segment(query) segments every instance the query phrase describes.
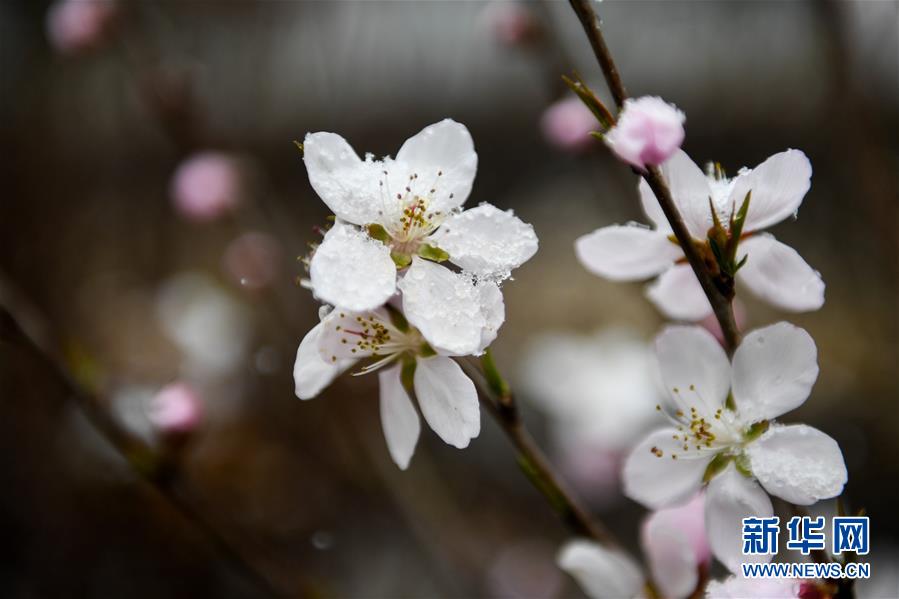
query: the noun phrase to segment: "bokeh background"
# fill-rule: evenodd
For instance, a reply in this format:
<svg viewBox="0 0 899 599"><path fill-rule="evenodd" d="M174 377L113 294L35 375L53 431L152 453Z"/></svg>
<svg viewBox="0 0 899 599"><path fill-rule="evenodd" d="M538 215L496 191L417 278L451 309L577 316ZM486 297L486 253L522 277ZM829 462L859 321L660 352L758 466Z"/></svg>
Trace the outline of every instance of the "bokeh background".
<svg viewBox="0 0 899 599"><path fill-rule="evenodd" d="M301 402L293 395L292 366L298 341L317 320L317 305L296 280L305 274L300 261L328 215L308 184L296 141L309 131L338 131L359 150L389 155L425 125L449 116L469 126L481 158L471 204L487 200L535 224L541 251L505 285L507 317L494 353L524 404L527 424L599 515L639 554L637 530L644 511L615 492L614 452L580 453L576 466L542 394L572 361L538 357L540 350L572 334L579 340L614 327L613 339L647 342L662 323L638 284L615 284L590 276L574 259L573 239L602 225L640 219L634 175L594 144L582 144L587 125L575 109L554 103L566 97L559 76L576 71L606 94L579 25L566 3L402 2L121 2L87 10L28 0L0 4L0 180L0 300L42 350L37 351L4 315L0 348L0 595L14 597L242 597L278 595L321 597L579 597L579 591L554 567L554 553L568 534L517 467L510 445L485 412L481 435L464 451L454 450L425 429L409 471L402 473L390 461L379 426L375 377L343 377L314 401ZM899 382L897 378L897 164L899 112L897 2L710 2L669 0L599 4L610 44L631 94L661 94L688 114L685 148L697 161L718 160L732 173L791 146L806 151L816 169L799 218L773 230L823 274L828 302L814 314L784 315L745 297L747 328L786 318L806 328L818 342L821 374L810 402L786 418L812 423L840 441L851 474L844 501L871 516L877 596L896 597L899 532ZM196 427L175 441L154 431L149 398L172 381L184 383L202 407ZM574 370L596 372L612 413L633 411L622 371L585 360ZM149 469L159 455L167 455L162 495L131 468ZM143 442L126 460L108 439L109 430L122 430ZM597 391L585 377L584 396Z"/></svg>

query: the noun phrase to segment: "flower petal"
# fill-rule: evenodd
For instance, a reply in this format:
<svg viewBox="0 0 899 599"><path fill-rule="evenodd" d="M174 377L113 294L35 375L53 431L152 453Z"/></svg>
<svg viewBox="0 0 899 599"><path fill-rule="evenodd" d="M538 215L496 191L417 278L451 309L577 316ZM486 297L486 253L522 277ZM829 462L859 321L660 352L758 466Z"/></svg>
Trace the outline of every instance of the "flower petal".
<svg viewBox="0 0 899 599"><path fill-rule="evenodd" d="M398 285L403 295L403 312L410 323L418 329L429 343L436 349L450 355L468 355L482 353L484 339L492 340L505 317L501 296L493 283L485 282L476 285L469 277L455 273L443 266L416 257L407 272Z"/></svg>
<svg viewBox="0 0 899 599"><path fill-rule="evenodd" d="M814 341L805 330L785 322L780 322L751 332L743 340L734 353L732 391L741 419L745 422L754 422L777 417L801 405L808 397L818 375L817 352Z"/></svg>
<svg viewBox="0 0 899 599"><path fill-rule="evenodd" d="M376 221L380 200L379 183L381 179L381 168L377 162L370 160L363 161L344 138L334 133L319 132L306 135L303 146L303 159L306 166L310 182L314 190L337 217L353 224L363 225Z"/></svg>
<svg viewBox="0 0 899 599"><path fill-rule="evenodd" d="M319 351L319 339L326 323L321 322L308 332L301 342L298 348L293 372L295 384L295 392L298 398L304 400L313 398L332 382L337 376L352 365L356 360L346 359L336 360L332 362L323 359Z"/></svg>
<svg viewBox="0 0 899 599"><path fill-rule="evenodd" d="M448 444L461 449L468 446L470 439L477 437L480 431L480 414L477 393L473 383L464 373L459 365L450 358L441 356L418 360L414 376L414 389L423 416L435 433Z"/></svg>
<svg viewBox="0 0 899 599"><path fill-rule="evenodd" d="M653 580L665 597L688 597L695 588L699 579L699 561L687 535L677 528L650 516L643 529L643 548L648 560Z"/></svg>
<svg viewBox="0 0 899 599"><path fill-rule="evenodd" d="M659 168L667 182L673 199L693 238L704 240L712 223L709 199L712 194L707 178L700 169L684 151L679 150ZM654 194L645 181L641 179L639 187L643 208L647 215L656 225L659 230L670 231L671 229Z"/></svg>
<svg viewBox="0 0 899 599"><path fill-rule="evenodd" d="M559 552L556 559L558 566L574 578L586 595L592 599L626 599L639 596L643 585L643 576L637 563L628 555L620 551L607 549L594 542L583 540L574 540L566 543Z"/></svg>
<svg viewBox="0 0 899 599"><path fill-rule="evenodd" d="M622 475L625 495L651 509L658 509L677 503L695 493L701 485L703 475L713 456L709 453L707 457L690 457L681 455L681 443L672 438L678 433L675 429L670 427L655 431L633 449L624 464Z"/></svg>
<svg viewBox="0 0 899 599"><path fill-rule="evenodd" d="M730 196L730 204L739 208L748 192L752 192L749 209L744 227L745 232L757 231L775 224L796 213L805 195L809 189L812 170L809 160L802 151L791 149L772 156L752 170L736 177Z"/></svg>
<svg viewBox="0 0 899 599"><path fill-rule="evenodd" d="M581 263L593 274L615 281L642 280L656 275L670 268L676 260L683 256L681 249L669 240L666 233L635 225L614 225L598 229L577 239L575 243L576 254Z"/></svg>
<svg viewBox="0 0 899 599"><path fill-rule="evenodd" d="M417 413L408 394L402 384L400 377L402 367L398 365L379 372L380 396L380 411L381 421L385 438L391 457L401 470L406 469L413 454L420 432L420 421Z"/></svg>
<svg viewBox="0 0 899 599"><path fill-rule="evenodd" d="M712 308L693 271L689 264L676 264L661 274L659 278L647 287L646 295L653 303L666 317L677 320L694 321L700 320L713 313Z"/></svg>
<svg viewBox="0 0 899 599"><path fill-rule="evenodd" d="M470 133L465 126L450 119L444 120L426 127L420 132L406 141L397 154L395 162L435 190L435 198L429 206L429 210L447 213L454 208L462 205L470 194L477 168L478 159Z"/></svg>
<svg viewBox="0 0 899 599"><path fill-rule="evenodd" d="M752 471L764 488L771 494L798 505L809 505L819 500L834 497L840 494L848 478L846 467L839 445L831 437L816 429L805 425L772 425L760 438L749 444L746 451L751 463Z"/></svg>
<svg viewBox="0 0 899 599"><path fill-rule="evenodd" d="M431 238L437 246L450 254L450 261L467 271L482 276L493 276L507 278L513 270L531 258L538 250L538 240L531 225L525 223L515 216L511 210L503 211L488 203L483 203L476 207L449 217Z"/></svg>
<svg viewBox="0 0 899 599"><path fill-rule="evenodd" d="M739 278L754 295L781 309L796 312L815 311L823 306L825 285L819 273L811 268L793 248L778 241L768 234L752 236L740 244L740 255L748 255L746 263L738 272Z"/></svg>
<svg viewBox="0 0 899 599"><path fill-rule="evenodd" d="M712 552L731 572L738 573L742 562L766 563L772 559L773 555L743 555L742 550L742 519L750 517L772 517L773 508L770 498L755 481L739 473L731 463L725 471L711 480L706 495L706 527Z"/></svg>
<svg viewBox="0 0 899 599"><path fill-rule="evenodd" d="M675 404L683 411L689 415L691 408L696 408L702 416L707 417L718 409L724 406L731 384L731 366L726 354L712 334L702 327L694 326L671 325L666 327L656 338L655 345L661 376L665 389Z"/></svg>
<svg viewBox="0 0 899 599"><path fill-rule="evenodd" d="M795 579L747 578L740 576L731 576L723 581L710 581L706 588L705 599L754 599L758 598L773 599L800 599L800 581Z"/></svg>
<svg viewBox="0 0 899 599"><path fill-rule="evenodd" d="M387 246L372 239L366 234L351 226L338 222L327 232L321 245L314 252L310 266L310 277L314 294L320 300L340 308L358 312L374 309L384 304L396 290L396 268Z"/></svg>

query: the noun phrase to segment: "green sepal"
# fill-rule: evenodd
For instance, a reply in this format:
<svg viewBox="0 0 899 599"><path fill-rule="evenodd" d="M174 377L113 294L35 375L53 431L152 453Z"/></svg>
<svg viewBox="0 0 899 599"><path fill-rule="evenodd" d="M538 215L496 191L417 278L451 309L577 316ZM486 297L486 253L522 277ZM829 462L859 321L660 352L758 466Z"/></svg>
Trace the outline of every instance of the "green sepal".
<svg viewBox="0 0 899 599"><path fill-rule="evenodd" d="M763 420L753 424L745 431L744 435L745 441L752 441L758 438L768 430L770 424L768 420Z"/></svg>
<svg viewBox="0 0 899 599"><path fill-rule="evenodd" d="M295 145L299 150L302 156L304 156L304 145L300 142L296 140L292 140Z"/></svg>
<svg viewBox="0 0 899 599"><path fill-rule="evenodd" d="M736 411L736 404L733 395L732 391L729 392L725 402L725 408L731 411Z"/></svg>
<svg viewBox="0 0 899 599"><path fill-rule="evenodd" d="M370 237L378 241L385 243L389 242L392 238L385 228L381 225L376 223L368 224L366 228Z"/></svg>
<svg viewBox="0 0 899 599"><path fill-rule="evenodd" d="M747 192L740 207L736 212L732 214L729 227L730 229L730 237L727 244L727 258L732 264L736 259L736 254L739 243L746 220L751 198L751 190Z"/></svg>
<svg viewBox="0 0 899 599"><path fill-rule="evenodd" d="M735 458L734 463L736 468L739 473L748 478L752 478L751 464L748 457L744 454L741 454Z"/></svg>
<svg viewBox="0 0 899 599"><path fill-rule="evenodd" d="M412 263L412 258L410 255L397 252L391 252L391 257L397 268L400 269L408 267Z"/></svg>
<svg viewBox="0 0 899 599"><path fill-rule="evenodd" d="M428 244L424 244L419 247L418 254L422 258L436 262L442 262L448 260L450 256L447 252L435 246Z"/></svg>
<svg viewBox="0 0 899 599"><path fill-rule="evenodd" d="M419 348L418 352L420 356L425 358L437 356L437 352L426 342L423 342Z"/></svg>
<svg viewBox="0 0 899 599"><path fill-rule="evenodd" d="M410 326L404 315L396 308L388 303L384 306L388 313L392 325L402 332L404 333L409 332Z"/></svg>
<svg viewBox="0 0 899 599"><path fill-rule="evenodd" d="M715 476L725 469L732 459L732 457L723 453L718 453L711 461L708 465L703 475L702 481L705 483L709 482Z"/></svg>
<svg viewBox="0 0 899 599"><path fill-rule="evenodd" d="M414 388L414 376L417 362L414 357L408 354L404 354L402 361L402 366L400 374L401 383L408 393L412 395Z"/></svg>

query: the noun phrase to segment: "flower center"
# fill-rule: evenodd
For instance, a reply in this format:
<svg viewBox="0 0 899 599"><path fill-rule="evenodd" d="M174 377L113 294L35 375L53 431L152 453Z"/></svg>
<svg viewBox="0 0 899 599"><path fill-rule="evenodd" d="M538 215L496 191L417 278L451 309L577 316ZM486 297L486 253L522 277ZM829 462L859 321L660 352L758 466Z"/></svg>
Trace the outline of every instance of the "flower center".
<svg viewBox="0 0 899 599"><path fill-rule="evenodd" d="M700 457L730 449L739 443L741 437L734 413L722 407L716 409L712 412L694 385L690 384L687 393L676 387L672 389L673 407L665 410L660 404L656 406L657 411L663 412L672 423L677 431L672 436L678 449L670 452L671 459ZM663 457L665 452L654 446L650 451L658 457Z"/></svg>
<svg viewBox="0 0 899 599"><path fill-rule="evenodd" d="M379 239L388 244L394 253L400 256L411 256L417 253L425 241L444 221L447 215L442 211L434 209L444 171L438 170L428 185L417 173L410 174L402 190L391 190L389 180L389 172L384 170L382 179L379 184L381 190L382 208L379 212L386 239Z"/></svg>

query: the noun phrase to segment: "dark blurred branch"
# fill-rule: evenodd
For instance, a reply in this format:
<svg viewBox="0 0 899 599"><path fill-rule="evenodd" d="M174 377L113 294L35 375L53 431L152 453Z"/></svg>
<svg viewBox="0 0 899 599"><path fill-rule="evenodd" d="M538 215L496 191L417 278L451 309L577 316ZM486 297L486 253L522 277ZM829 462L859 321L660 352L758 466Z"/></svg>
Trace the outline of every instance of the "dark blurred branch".
<svg viewBox="0 0 899 599"><path fill-rule="evenodd" d="M478 389L478 395L481 403L500 426L517 450L519 465L533 485L541 492L568 527L577 535L587 537L610 547L619 545L610 531L600 523L592 518L574 494L566 487L521 420L517 404L509 386L500 374L489 351L481 359L482 370L477 371L484 376L472 376Z"/></svg>
<svg viewBox="0 0 899 599"><path fill-rule="evenodd" d="M130 434L111 417L100 398L82 388L68 370L61 352L51 336L49 328L38 312L6 281L0 278L0 343L33 356L36 361L44 364L60 386L75 403L98 434L106 440L148 489L167 502L180 517L211 545L213 549L253 586L265 595L275 597L283 595L273 587L271 582L250 565L226 538L183 498L177 488L174 464L160 461L156 453L144 443Z"/></svg>
<svg viewBox="0 0 899 599"><path fill-rule="evenodd" d="M638 173L642 176L654 193L671 227L673 232L711 305L722 330L728 352L732 354L740 341L740 333L735 321L732 306L733 289L717 285L706 263L694 244L691 236L679 212L664 178L657 167L649 167L647 171ZM604 38L593 4L594 0L568 0L581 22L616 104L620 110L628 96L620 75Z"/></svg>

